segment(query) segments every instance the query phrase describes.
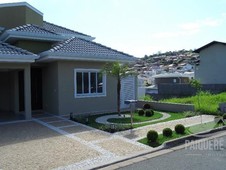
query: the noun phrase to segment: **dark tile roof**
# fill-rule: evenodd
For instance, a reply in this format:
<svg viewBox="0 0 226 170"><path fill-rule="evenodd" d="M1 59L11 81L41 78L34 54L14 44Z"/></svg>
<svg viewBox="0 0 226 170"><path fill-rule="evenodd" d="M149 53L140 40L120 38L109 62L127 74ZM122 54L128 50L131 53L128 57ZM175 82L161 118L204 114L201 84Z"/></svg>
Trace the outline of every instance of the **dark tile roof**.
<svg viewBox="0 0 226 170"><path fill-rule="evenodd" d="M16 27L9 30L7 31L16 31L21 32L34 33L38 34L53 35L59 35L56 33L51 31L36 25L31 24L27 24L25 25Z"/></svg>
<svg viewBox="0 0 226 170"><path fill-rule="evenodd" d="M0 42L0 55L32 55L36 56L36 55L23 49L10 45L6 43Z"/></svg>
<svg viewBox="0 0 226 170"><path fill-rule="evenodd" d="M86 55L93 55L110 56L129 57L134 57L132 56L127 54L110 48L94 42L74 37L72 38L67 40L56 45L51 49L46 52L56 53L54 52L67 53L76 53Z"/></svg>
<svg viewBox="0 0 226 170"><path fill-rule="evenodd" d="M204 49L209 47L213 45L214 44L219 44L226 45L226 43L217 41L213 41L209 43L193 51L196 53L198 53Z"/></svg>
<svg viewBox="0 0 226 170"><path fill-rule="evenodd" d="M43 28L44 28L50 31L61 34L70 34L85 36L90 37L92 36L88 35L72 30L69 29L61 26L56 25L52 23L46 22L48 21L43 21Z"/></svg>

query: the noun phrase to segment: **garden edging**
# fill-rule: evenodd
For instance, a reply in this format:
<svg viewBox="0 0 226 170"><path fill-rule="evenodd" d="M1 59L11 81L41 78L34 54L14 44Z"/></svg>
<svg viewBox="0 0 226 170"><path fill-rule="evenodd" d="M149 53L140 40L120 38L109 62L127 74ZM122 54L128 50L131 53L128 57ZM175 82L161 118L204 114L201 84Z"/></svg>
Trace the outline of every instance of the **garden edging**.
<svg viewBox="0 0 226 170"><path fill-rule="evenodd" d="M195 106L192 104L186 104L170 103L161 102L151 101L145 101L139 100L136 105L137 108L142 108L144 104L148 103L149 105L150 103L151 108L155 110L161 111L174 112L181 112L190 111L194 112L195 110Z"/></svg>

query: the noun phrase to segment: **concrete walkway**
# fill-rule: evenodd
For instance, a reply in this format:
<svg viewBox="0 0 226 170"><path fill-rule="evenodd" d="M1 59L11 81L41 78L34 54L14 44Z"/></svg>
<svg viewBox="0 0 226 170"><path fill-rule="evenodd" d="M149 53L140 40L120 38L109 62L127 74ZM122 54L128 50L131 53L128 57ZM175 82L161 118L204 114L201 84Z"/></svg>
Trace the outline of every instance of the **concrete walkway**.
<svg viewBox="0 0 226 170"><path fill-rule="evenodd" d="M130 114L125 114L125 117L122 115L121 116L117 115L113 114L115 115L108 115L100 117L99 116L96 120L97 123L106 124L116 124L118 123L113 123L108 121L108 119L116 118L117 119L121 119L126 118L124 117L129 118L130 118ZM172 115L170 115L166 113L161 112L161 114L164 116L162 117L161 118L148 121L142 122L137 122L132 124L139 124L148 123L155 122L159 121L164 120L170 117ZM127 123L122 123L125 125L129 125L131 123L125 124Z"/></svg>
<svg viewBox="0 0 226 170"><path fill-rule="evenodd" d="M57 170L66 169L91 169L95 167L107 164L134 156L142 153L146 153L155 150L155 149L136 142L137 139L145 137L148 130L153 129L157 130L159 132L166 127L174 127L176 124L181 123L187 126L200 123L200 116L178 120L170 122L160 123L123 132L112 134L98 130L76 122L69 120L69 116L61 116L36 114L31 121L5 123L0 125L0 132L1 136L0 141L0 163L0 169L59 169ZM213 121L214 116L203 116L203 122Z"/></svg>
<svg viewBox="0 0 226 170"><path fill-rule="evenodd" d="M117 135L136 141L142 138L146 137L148 131L151 130L155 130L159 133L162 133L162 130L167 127L172 129L173 130L176 124L182 124L186 127L188 127L194 125L200 124L201 122L204 123L210 122L214 121L214 117L216 116L208 115L202 115L202 121L200 116L197 116L188 118L180 119L172 121L165 122L159 123L154 124L138 128L121 132L118 132L114 134Z"/></svg>

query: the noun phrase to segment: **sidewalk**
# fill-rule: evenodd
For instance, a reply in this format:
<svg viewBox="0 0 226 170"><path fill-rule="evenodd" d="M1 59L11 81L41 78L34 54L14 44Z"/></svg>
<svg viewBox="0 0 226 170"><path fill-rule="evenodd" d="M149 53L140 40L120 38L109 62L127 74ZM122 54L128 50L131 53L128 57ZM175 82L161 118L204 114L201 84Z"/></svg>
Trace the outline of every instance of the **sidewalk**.
<svg viewBox="0 0 226 170"><path fill-rule="evenodd" d="M146 126L138 128L131 130L124 131L122 132L118 132L114 134L117 135L128 138L129 139L136 141L142 138L146 137L148 131L151 130L155 130L159 133L163 133L162 132L163 129L168 127L169 128L174 129L175 125L179 124L183 124L186 127L193 126L191 125L196 125L201 123L201 118L200 116L197 116L193 117L181 119L176 120L167 122L163 122ZM202 115L202 122L205 123L213 121L215 116L209 115Z"/></svg>

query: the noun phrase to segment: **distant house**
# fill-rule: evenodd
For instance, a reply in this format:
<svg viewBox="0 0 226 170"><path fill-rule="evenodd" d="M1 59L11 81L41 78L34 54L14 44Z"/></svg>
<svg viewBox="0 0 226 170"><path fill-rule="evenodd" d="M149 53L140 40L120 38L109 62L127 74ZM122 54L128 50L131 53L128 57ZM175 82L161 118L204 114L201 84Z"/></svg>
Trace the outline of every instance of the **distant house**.
<svg viewBox="0 0 226 170"><path fill-rule="evenodd" d="M163 74L159 74L152 77L155 79L155 85L159 86L157 85L161 84L185 84L189 83L189 76L185 74L177 73L165 73Z"/></svg>
<svg viewBox="0 0 226 170"><path fill-rule="evenodd" d="M222 42L214 41L212 42L207 44L194 51L197 53L199 53L200 57L200 62L196 63L195 72L195 79L199 79L202 84L226 84L226 43Z"/></svg>
<svg viewBox="0 0 226 170"><path fill-rule="evenodd" d="M117 96L116 88L117 82L113 77L106 76L100 72L106 62L112 62L117 61L122 63L135 62L135 57L118 51L94 42L94 37L53 24L43 20L43 13L33 7L26 2L18 3L0 4L0 114L9 112L18 113L23 113L27 120L31 118L32 112L37 110L57 115L68 114L71 112L78 113L95 113L114 112L117 108L116 100ZM122 101L136 98L136 79L131 77L122 81ZM122 108L127 107L122 103Z"/></svg>

